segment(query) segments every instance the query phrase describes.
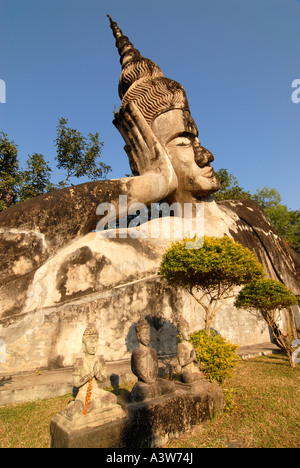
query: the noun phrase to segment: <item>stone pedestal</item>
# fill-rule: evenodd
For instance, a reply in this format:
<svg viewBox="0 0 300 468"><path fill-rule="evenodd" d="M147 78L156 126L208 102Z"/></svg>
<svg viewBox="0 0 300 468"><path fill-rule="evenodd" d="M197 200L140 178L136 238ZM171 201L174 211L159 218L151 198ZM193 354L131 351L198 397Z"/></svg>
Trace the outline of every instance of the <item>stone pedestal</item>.
<svg viewBox="0 0 300 468"><path fill-rule="evenodd" d="M82 419L82 423L67 422L63 412L57 415L52 419L50 429L50 448L144 448L159 447L163 445L170 439L180 436L197 424L204 422L223 410L224 404L223 394L220 386L211 384L207 381L190 384L183 384L176 381L176 390L172 393L137 403L119 400L123 407L119 406L120 413L114 418L112 414L105 416L105 412L93 415L93 420Z"/></svg>
<svg viewBox="0 0 300 468"><path fill-rule="evenodd" d="M123 425L127 422L127 415L119 404L112 408L110 407L93 411L89 414L80 416L71 421L66 416L66 411L62 411L53 417L50 424L50 448L99 448L114 447L114 443L122 438Z"/></svg>

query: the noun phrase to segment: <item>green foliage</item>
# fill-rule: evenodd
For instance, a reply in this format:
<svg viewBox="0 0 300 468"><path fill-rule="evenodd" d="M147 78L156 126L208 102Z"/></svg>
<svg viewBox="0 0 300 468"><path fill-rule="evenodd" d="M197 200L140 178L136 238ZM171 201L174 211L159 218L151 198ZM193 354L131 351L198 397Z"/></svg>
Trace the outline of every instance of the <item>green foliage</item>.
<svg viewBox="0 0 300 468"><path fill-rule="evenodd" d="M257 311L260 311L262 318L270 328L275 342L287 355L291 366L296 367L292 357L293 350L292 345L293 337L290 329L287 336L281 331L278 322L277 310L288 308L298 303L297 299L285 285L272 279L266 279L262 280L259 280L245 286L239 293L235 301L235 307L251 310L257 315Z"/></svg>
<svg viewBox="0 0 300 468"><path fill-rule="evenodd" d="M56 158L58 162L57 167L66 171L66 176L65 180L60 182L60 187L65 187L71 177L79 178L85 176L92 180L98 179L106 175L111 169L110 167L99 160L103 143L99 139L99 133L92 134L90 133L86 139L79 131L66 127L67 119L61 118L58 125L56 142L57 154Z"/></svg>
<svg viewBox="0 0 300 468"><path fill-rule="evenodd" d="M197 357L201 364L201 369L208 377L211 382L215 380L220 383L223 383L228 378L232 376L232 372L240 360L240 358L237 353L238 346L233 344L232 344L213 330L209 336L205 330L200 330L191 334L190 341L193 345L195 349Z"/></svg>
<svg viewBox="0 0 300 468"><path fill-rule="evenodd" d="M293 211L289 211L289 216L288 225L286 229L286 231L281 234L284 239L286 239L290 246L299 254L300 254L300 210L295 210Z"/></svg>
<svg viewBox="0 0 300 468"><path fill-rule="evenodd" d="M271 209L277 206L282 202L282 200L281 196L275 188L264 187L263 189L257 189L256 193L253 195L252 199L258 203L265 211L269 209Z"/></svg>
<svg viewBox="0 0 300 468"><path fill-rule="evenodd" d="M51 169L45 161L43 155L36 153L32 154L34 155L28 157L26 170L22 171L20 174L19 200L24 201L47 192L51 189L52 185L50 182L50 177Z"/></svg>
<svg viewBox="0 0 300 468"><path fill-rule="evenodd" d="M17 147L13 141L9 141L7 135L0 131L0 211L10 207L17 202L17 188L19 177L19 165L17 157L18 152Z"/></svg>
<svg viewBox="0 0 300 468"><path fill-rule="evenodd" d="M205 309L205 328L209 335L211 325L218 311L234 293L234 287L245 284L259 278L263 277L264 273L263 267L258 261L254 253L228 237L218 238L204 236L203 245L198 238L188 239L186 238L171 245L164 255L158 272L167 280L168 284L174 287L182 287L188 290L193 297ZM199 248L187 248L191 242L199 242ZM202 297L194 294L194 288L197 292L201 291Z"/></svg>
<svg viewBox="0 0 300 468"><path fill-rule="evenodd" d="M238 181L235 176L229 173L227 169L222 168L216 172L221 184L221 187L219 191L213 194L214 200L219 201L223 200L232 199L250 198L252 197L249 191L247 191L240 187Z"/></svg>
<svg viewBox="0 0 300 468"><path fill-rule="evenodd" d="M246 285L239 293L235 301L235 306L238 308L255 309L263 311L272 311L276 309L282 309L287 308L298 303L297 299L285 285L272 279L261 279Z"/></svg>
<svg viewBox="0 0 300 468"><path fill-rule="evenodd" d="M50 182L50 175L51 169L45 161L43 155L35 153L27 158L27 166L25 170L21 170L19 167L17 147L13 141L9 141L8 136L1 132L0 135L0 211L1 211L17 203L42 194L50 190L52 186Z"/></svg>
<svg viewBox="0 0 300 468"><path fill-rule="evenodd" d="M88 135L88 138L83 137L81 133L77 131L66 127L67 120L61 117L57 130L57 140L56 138L58 168L66 170L66 175L64 180L55 185L50 180L52 170L42 154L36 153L28 157L25 170L19 168L18 153L18 149L14 142L9 140L7 135L0 131L0 212L19 202L32 198L57 188L62 188L69 184L71 177L79 178L84 176L94 180L104 177L112 168L100 161L101 152L104 142L100 142L98 133Z"/></svg>
<svg viewBox="0 0 300 468"><path fill-rule="evenodd" d="M269 222L283 239L297 252L300 253L300 210L293 211L288 209L286 205L283 205L281 196L275 188L270 188L266 187L260 190L258 188L256 193L253 197L253 200L260 204L264 211Z"/></svg>
<svg viewBox="0 0 300 468"><path fill-rule="evenodd" d="M187 249L187 243L196 241L196 239L185 239L172 244L171 248L167 250L163 257L158 273L165 277L170 285L183 287L190 290L192 286L216 297L221 295L221 290L224 291L234 285L241 285L262 277L264 273L262 265L258 261L254 253L232 239L226 236L221 238L204 236L203 247L196 249Z"/></svg>

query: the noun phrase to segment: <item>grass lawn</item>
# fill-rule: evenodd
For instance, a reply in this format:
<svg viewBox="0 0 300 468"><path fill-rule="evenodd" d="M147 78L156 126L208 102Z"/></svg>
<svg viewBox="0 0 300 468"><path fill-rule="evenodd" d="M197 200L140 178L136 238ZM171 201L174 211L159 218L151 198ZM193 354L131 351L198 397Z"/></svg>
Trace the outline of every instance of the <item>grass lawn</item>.
<svg viewBox="0 0 300 468"><path fill-rule="evenodd" d="M286 357L279 355L260 357L240 362L234 371L234 376L223 384L224 392L234 399L228 399L229 409L212 421L208 421L205 425L197 426L191 431L179 439L172 440L167 447L172 448L238 447L265 448L287 448L300 447L300 365L293 369L289 366ZM49 444L49 426L51 418L59 411L65 408L72 395L68 395L47 400L43 400L22 404L0 407L0 448L47 448Z"/></svg>
<svg viewBox="0 0 300 468"><path fill-rule="evenodd" d="M249 360L240 362L234 371L234 376L226 381L223 386L226 394L233 395L234 407L232 411L226 411L217 418L203 426L197 426L191 432L180 439L171 441L168 446L173 448L194 447L205 448L212 447L221 448L230 447L253 448L291 448L300 447L300 365L293 369L289 366L287 357L277 354L269 356L253 358Z"/></svg>

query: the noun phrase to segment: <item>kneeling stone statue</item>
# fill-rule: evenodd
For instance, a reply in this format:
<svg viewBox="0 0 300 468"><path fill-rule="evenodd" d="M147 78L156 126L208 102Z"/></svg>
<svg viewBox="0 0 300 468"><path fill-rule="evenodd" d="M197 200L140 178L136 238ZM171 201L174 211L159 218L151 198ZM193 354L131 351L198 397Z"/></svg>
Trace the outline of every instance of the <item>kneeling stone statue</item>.
<svg viewBox="0 0 300 468"><path fill-rule="evenodd" d="M84 352L83 356L77 359L74 367L73 380L74 386L78 388L78 392L75 401L70 403L66 412L66 417L71 420L76 419L81 416L83 417L90 413L95 413L99 410L111 407L118 407L117 402L117 397L113 394L100 388L100 384L106 380L106 365L103 356L96 355L99 335L94 325L89 324L84 333L82 341L84 348Z"/></svg>
<svg viewBox="0 0 300 468"><path fill-rule="evenodd" d="M131 396L132 401L142 401L147 399L156 397L176 391L175 383L158 377L158 360L156 351L148 345L150 341L150 326L146 319L140 319L136 326L136 332L139 343L139 347L133 351L131 359L131 368L134 375L138 377L138 381L132 389Z"/></svg>
<svg viewBox="0 0 300 468"><path fill-rule="evenodd" d="M192 343L189 342L190 337L189 326L188 322L181 316L178 323L178 327L179 337L181 341L177 347L177 355L178 361L181 371L181 378L182 382L190 384L193 383L199 383L205 379L204 375L199 368L197 362L196 352Z"/></svg>

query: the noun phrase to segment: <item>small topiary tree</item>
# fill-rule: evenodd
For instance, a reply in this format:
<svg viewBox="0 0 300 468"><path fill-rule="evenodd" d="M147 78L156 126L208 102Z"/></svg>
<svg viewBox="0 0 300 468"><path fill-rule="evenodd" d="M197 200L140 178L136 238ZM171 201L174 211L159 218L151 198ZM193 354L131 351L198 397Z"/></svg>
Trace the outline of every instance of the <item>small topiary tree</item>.
<svg viewBox="0 0 300 468"><path fill-rule="evenodd" d="M270 328L275 342L288 357L291 366L295 367L292 357L293 352L292 345L293 340L283 334L277 323L280 317L279 311L297 304L298 300L285 285L272 279L260 279L245 286L239 293L234 304L238 308L242 308L248 310L264 320Z"/></svg>
<svg viewBox="0 0 300 468"><path fill-rule="evenodd" d="M209 337L205 330L200 330L191 334L190 339L195 349L197 358L201 364L201 369L208 377L211 382L215 380L222 384L226 378L231 377L234 368L240 360L240 358L237 353L238 345L232 344L220 335L212 330Z"/></svg>
<svg viewBox="0 0 300 468"><path fill-rule="evenodd" d="M189 244L195 246L196 238L190 239L186 238L173 244L165 253L160 266L159 272L171 286L185 288L205 310L205 329L209 336L212 323L217 313L229 298L234 297L234 288L263 277L264 273L263 267L258 261L254 253L226 236L222 238L204 236L203 244L199 242L200 248L188 248Z"/></svg>

